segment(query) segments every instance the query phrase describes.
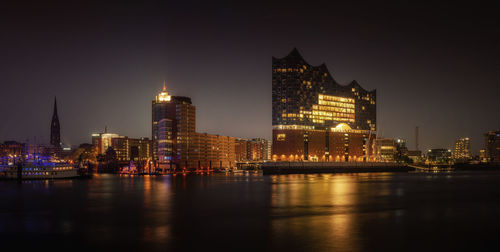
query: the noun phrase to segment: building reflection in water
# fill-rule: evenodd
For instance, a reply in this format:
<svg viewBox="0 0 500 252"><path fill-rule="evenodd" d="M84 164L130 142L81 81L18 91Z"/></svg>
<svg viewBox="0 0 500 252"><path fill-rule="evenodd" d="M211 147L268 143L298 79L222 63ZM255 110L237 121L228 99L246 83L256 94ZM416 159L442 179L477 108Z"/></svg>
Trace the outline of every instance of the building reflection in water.
<svg viewBox="0 0 500 252"><path fill-rule="evenodd" d="M285 176L272 176L272 183L272 229L273 237L277 237L273 244L274 249L297 248L314 251L321 250L337 249L341 251L360 251L358 227L356 221L358 199L358 193L359 179L357 175L289 175Z"/></svg>
<svg viewBox="0 0 500 252"><path fill-rule="evenodd" d="M169 217L171 216L171 180L170 176L160 177L148 176L144 176L144 195L143 206L149 210L142 213L143 214L144 222L149 224L144 226L143 235L143 240L146 242L152 242L158 244L165 244L169 241L170 233Z"/></svg>

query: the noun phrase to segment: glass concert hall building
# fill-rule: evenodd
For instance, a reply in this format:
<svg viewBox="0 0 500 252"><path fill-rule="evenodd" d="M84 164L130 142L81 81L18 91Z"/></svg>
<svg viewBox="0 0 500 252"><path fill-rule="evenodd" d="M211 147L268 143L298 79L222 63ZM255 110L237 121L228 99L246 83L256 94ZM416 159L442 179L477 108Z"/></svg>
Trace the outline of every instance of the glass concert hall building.
<svg viewBox="0 0 500 252"><path fill-rule="evenodd" d="M344 86L335 81L324 64L317 66L312 66L306 62L295 48L288 55L282 58L272 58L272 114L273 132L272 159L276 161L318 161L322 162L357 161L373 161L372 144L375 138L376 122L376 90L368 91L362 88L355 80Z"/></svg>

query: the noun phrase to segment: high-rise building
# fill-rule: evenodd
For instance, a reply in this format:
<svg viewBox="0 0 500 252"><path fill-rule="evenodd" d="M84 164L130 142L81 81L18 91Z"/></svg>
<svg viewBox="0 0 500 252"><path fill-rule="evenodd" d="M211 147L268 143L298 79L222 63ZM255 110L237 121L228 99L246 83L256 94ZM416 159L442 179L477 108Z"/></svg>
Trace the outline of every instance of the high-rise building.
<svg viewBox="0 0 500 252"><path fill-rule="evenodd" d="M171 165L172 165L173 148L172 131L172 120L167 118L159 120L158 129L158 163L161 168L165 168L172 169Z"/></svg>
<svg viewBox="0 0 500 252"><path fill-rule="evenodd" d="M495 162L500 162L500 131L491 131L485 134L485 142L486 158L488 161Z"/></svg>
<svg viewBox="0 0 500 252"><path fill-rule="evenodd" d="M272 146L273 154L272 159L286 161L304 160L319 161L361 161L370 160L370 151L371 142L375 138L376 122L376 91L367 91L354 81L346 85L341 85L335 81L324 64L317 66L312 66L305 61L295 48L284 58L272 58L272 107L273 139Z"/></svg>
<svg viewBox="0 0 500 252"><path fill-rule="evenodd" d="M50 144L54 147L59 148L61 147L60 132L60 125L58 117L57 108L57 101L55 97L54 102L54 106L52 119L51 124Z"/></svg>
<svg viewBox="0 0 500 252"><path fill-rule="evenodd" d="M165 83L162 92L159 93L152 102L152 129L153 151L154 160L159 163L159 152L158 147L160 134L159 133L159 124L161 120L166 119L171 120L172 158L173 162L177 164L185 164L189 159L194 150L194 146L191 145L195 132L196 111L189 97L175 96L170 96L166 90ZM164 160L167 157L163 156Z"/></svg>
<svg viewBox="0 0 500 252"><path fill-rule="evenodd" d="M250 140L204 133L196 133L196 108L192 104L190 97L174 96L169 95L164 84L163 89L155 98L152 102L152 124L153 154L155 160L160 169L174 169L178 170L191 169L222 169L235 167L238 160L245 159L250 155L254 160L262 160L267 158L269 153L267 140L261 139L254 139Z"/></svg>
<svg viewBox="0 0 500 252"><path fill-rule="evenodd" d="M471 154L470 145L470 139L468 138L459 138L455 143L455 149L453 153L453 158L457 160L461 160L463 161L468 160L472 158Z"/></svg>
<svg viewBox="0 0 500 252"><path fill-rule="evenodd" d="M153 152L153 159L158 161L158 142L159 134L158 130L159 126L159 122L163 119L168 119L172 120L173 114L174 113L171 102L172 98L171 97L166 90L166 86L164 81L162 92L159 93L152 102L152 130Z"/></svg>

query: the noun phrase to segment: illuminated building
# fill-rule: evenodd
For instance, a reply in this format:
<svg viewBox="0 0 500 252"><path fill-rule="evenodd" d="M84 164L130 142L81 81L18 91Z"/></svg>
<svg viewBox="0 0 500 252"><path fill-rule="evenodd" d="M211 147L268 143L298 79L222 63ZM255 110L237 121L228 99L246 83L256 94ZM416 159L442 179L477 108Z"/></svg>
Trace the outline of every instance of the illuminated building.
<svg viewBox="0 0 500 252"><path fill-rule="evenodd" d="M153 141L148 138L143 137L139 138L127 138L128 140L129 156L129 160L135 160L133 161L144 160L152 160L153 153L152 146L152 142Z"/></svg>
<svg viewBox="0 0 500 252"><path fill-rule="evenodd" d="M480 162L488 162L488 160L486 154L486 149L480 149L479 154L479 158Z"/></svg>
<svg viewBox="0 0 500 252"><path fill-rule="evenodd" d="M500 131L491 131L485 134L485 149L486 159L491 162L500 162Z"/></svg>
<svg viewBox="0 0 500 252"><path fill-rule="evenodd" d="M254 161L269 160L272 158L269 154L270 150L269 151L270 144L268 140L261 138L255 138L248 141L248 145L250 145L250 148L248 148L248 154L247 156L249 160Z"/></svg>
<svg viewBox="0 0 500 252"><path fill-rule="evenodd" d="M395 140L396 149L397 151L397 155L402 156L407 156L408 154L408 149L406 145L406 140L401 138L399 138Z"/></svg>
<svg viewBox="0 0 500 252"><path fill-rule="evenodd" d="M455 149L453 153L453 158L457 160L461 160L463 161L471 159L470 140L469 138L461 138L457 140L455 144Z"/></svg>
<svg viewBox="0 0 500 252"><path fill-rule="evenodd" d="M196 113L195 106L192 105L190 98L186 97L174 96L173 99L173 103L175 106L175 118L172 124L172 129L174 142L173 146L174 160L175 161L180 164L184 164L191 159L196 146L192 145L195 135L195 125Z"/></svg>
<svg viewBox="0 0 500 252"><path fill-rule="evenodd" d="M439 149L432 149L428 150L427 155L427 160L431 162L442 163L448 163L451 157L451 150L443 149L437 148Z"/></svg>
<svg viewBox="0 0 500 252"><path fill-rule="evenodd" d="M393 139L389 138L376 138L374 142L374 151L376 156L379 161L381 161L386 162L384 161L390 162L394 161L397 154L398 148L397 143L398 142Z"/></svg>
<svg viewBox="0 0 500 252"><path fill-rule="evenodd" d="M107 149L112 146L112 140L113 138L117 138L121 137L117 134L113 133L107 133L106 129L104 133L100 133L92 134L92 144L95 146L97 155L98 154L104 154Z"/></svg>
<svg viewBox="0 0 500 252"><path fill-rule="evenodd" d="M171 102L171 97L166 90L165 82L164 84L163 84L163 91L159 93L152 102L152 130L153 152L153 159L158 161L158 139L159 135L158 130L160 120L164 119L168 119L172 120L173 114L173 110ZM169 109L170 106L170 111Z"/></svg>
<svg viewBox="0 0 500 252"><path fill-rule="evenodd" d="M248 155L247 144L249 140L248 139L238 138L236 139L235 140L235 157L236 161L240 162L243 161L248 161L247 156Z"/></svg>
<svg viewBox="0 0 500 252"><path fill-rule="evenodd" d="M291 53L280 59L272 57L272 119L273 127L272 160L289 161L309 160L314 161L370 161L371 143L375 137L376 123L376 91L366 91L355 80L347 85L340 85L333 79L325 65L311 66L304 60L297 50L293 49Z"/></svg>
<svg viewBox="0 0 500 252"><path fill-rule="evenodd" d="M236 139L236 159L238 162L251 161L258 161L269 160L271 159L270 150L271 145L269 141L265 139L261 138L255 138L250 140L248 139L244 139L238 138L240 139Z"/></svg>
<svg viewBox="0 0 500 252"><path fill-rule="evenodd" d="M187 168L208 169L222 169L234 167L236 158L235 147L236 140L234 137L222 136L204 133L196 133L192 143L194 150L189 160L187 160Z"/></svg>
<svg viewBox="0 0 500 252"><path fill-rule="evenodd" d="M113 133L108 133L106 131L103 133L92 134L92 143L95 148L96 154L104 155L110 146L116 153L116 157L119 162L123 163L127 163L132 160L135 161L144 160L148 160L152 159L152 141L147 138L140 138L136 139L123 136Z"/></svg>
<svg viewBox="0 0 500 252"><path fill-rule="evenodd" d="M60 127L57 110L57 101L55 97L54 104L53 114L52 118L51 125L50 144L54 147L59 148L61 147L60 132Z"/></svg>
<svg viewBox="0 0 500 252"><path fill-rule="evenodd" d="M408 153L408 158L412 160L413 162L414 163L418 163L423 161L422 154L423 153L419 150L409 150Z"/></svg>
<svg viewBox="0 0 500 252"><path fill-rule="evenodd" d="M5 141L2 146L3 152L5 156L11 155L9 156L15 156L20 157L23 153L24 148L25 144L14 141Z"/></svg>
<svg viewBox="0 0 500 252"><path fill-rule="evenodd" d="M165 83L162 92L159 93L152 102L152 129L153 151L154 160L159 162L158 152L159 134L159 122L163 119L167 119L171 120L172 155L171 160L177 164L185 164L190 158L190 153L194 152L190 144L195 133L195 114L196 116L195 106L193 106L189 97L175 96L170 96L166 90ZM163 160L167 157L163 156Z"/></svg>
<svg viewBox="0 0 500 252"><path fill-rule="evenodd" d="M166 168L171 169L170 164L171 166L173 153L172 145L173 147L172 132L172 120L164 118L160 120L158 126L158 163L162 168Z"/></svg>
<svg viewBox="0 0 500 252"><path fill-rule="evenodd" d="M164 84L162 91L155 98L152 103L152 129L153 149L154 157L160 168L177 169L201 169L230 168L235 166L236 155L235 148L236 138L196 132L196 110L189 97L175 96L170 96L167 91Z"/></svg>

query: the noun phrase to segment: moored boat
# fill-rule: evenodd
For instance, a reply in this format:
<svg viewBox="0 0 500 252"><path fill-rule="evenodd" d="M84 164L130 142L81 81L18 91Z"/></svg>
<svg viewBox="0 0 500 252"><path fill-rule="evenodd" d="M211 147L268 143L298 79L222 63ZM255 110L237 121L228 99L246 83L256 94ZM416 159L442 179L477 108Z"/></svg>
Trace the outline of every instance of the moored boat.
<svg viewBox="0 0 500 252"><path fill-rule="evenodd" d="M47 179L55 179L72 178L76 178L79 176L77 167L76 169L73 165L65 162L54 162L46 161L44 162L26 162L19 164L0 167L0 179L17 179L24 180Z"/></svg>

